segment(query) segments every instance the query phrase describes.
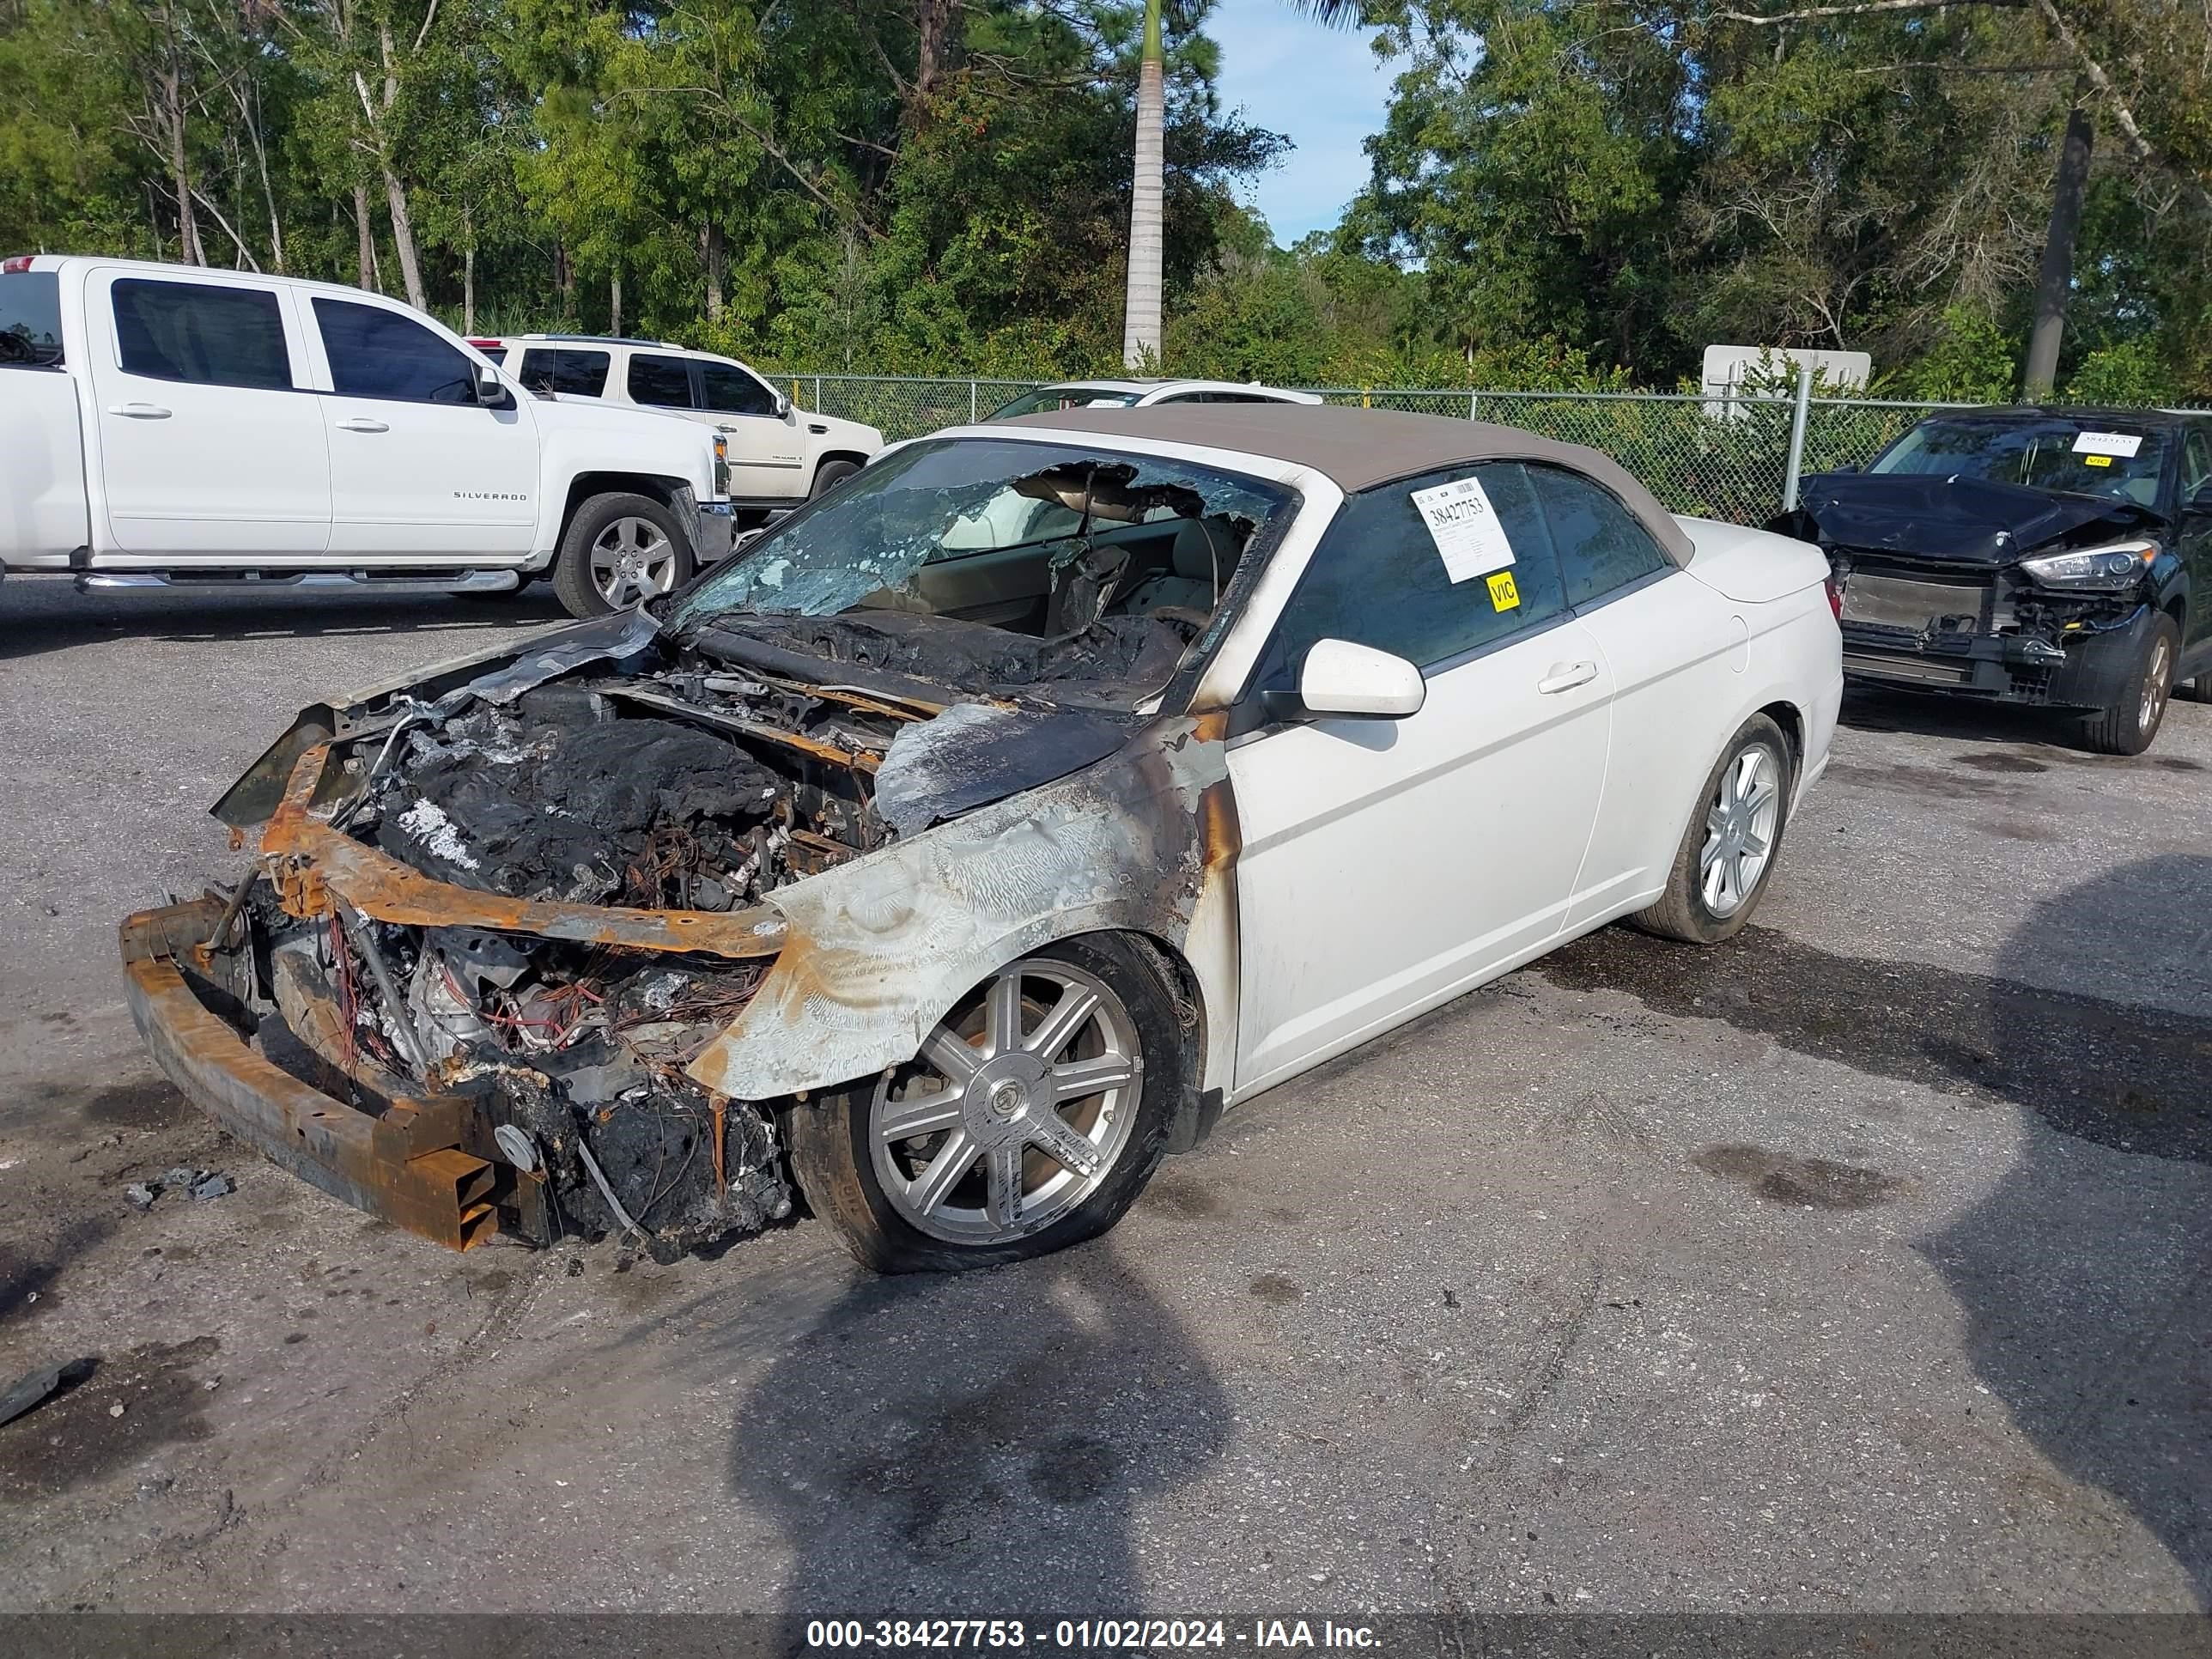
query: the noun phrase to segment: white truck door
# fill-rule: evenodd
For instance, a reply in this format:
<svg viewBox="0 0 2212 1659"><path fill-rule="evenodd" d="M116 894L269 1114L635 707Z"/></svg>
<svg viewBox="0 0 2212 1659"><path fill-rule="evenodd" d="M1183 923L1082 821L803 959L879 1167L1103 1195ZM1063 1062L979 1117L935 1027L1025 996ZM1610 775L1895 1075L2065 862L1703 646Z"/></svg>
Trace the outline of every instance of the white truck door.
<svg viewBox="0 0 2212 1659"><path fill-rule="evenodd" d="M703 361L698 364L704 411L715 428L727 435L732 495L740 498L799 499L811 489L812 469L805 465L807 447L802 414L788 404L780 415L777 394L752 374L733 365Z"/></svg>
<svg viewBox="0 0 2212 1659"><path fill-rule="evenodd" d="M181 280L94 267L85 293L86 349L95 407L94 491L114 553L130 565L231 567L319 556L329 543L331 514L331 463L304 368L299 324L285 288L212 271Z"/></svg>
<svg viewBox="0 0 2212 1659"><path fill-rule="evenodd" d="M58 272L0 272L0 564L25 568L63 568L72 552L90 539L76 381L66 372Z"/></svg>
<svg viewBox="0 0 2212 1659"><path fill-rule="evenodd" d="M333 518L331 551L452 563L487 556L519 558L531 551L538 518L538 434L527 410L510 394L502 408L480 404L474 391L475 362L460 348L397 306L317 295L307 301L325 387L319 399L330 451Z"/></svg>

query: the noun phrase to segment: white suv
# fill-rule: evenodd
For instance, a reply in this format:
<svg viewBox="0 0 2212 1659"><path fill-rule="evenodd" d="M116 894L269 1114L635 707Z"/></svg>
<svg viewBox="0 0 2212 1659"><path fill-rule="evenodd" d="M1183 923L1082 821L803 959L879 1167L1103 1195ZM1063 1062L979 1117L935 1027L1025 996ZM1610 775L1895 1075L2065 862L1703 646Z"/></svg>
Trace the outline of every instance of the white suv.
<svg viewBox="0 0 2212 1659"><path fill-rule="evenodd" d="M761 375L735 360L662 342L585 336L527 334L475 338L470 342L533 392L558 399L584 398L655 410L710 425L727 436L732 495L739 510L785 509L822 492L857 471L884 446L881 431L863 424L802 410Z"/></svg>
<svg viewBox="0 0 2212 1659"><path fill-rule="evenodd" d="M1023 393L987 416L992 421L1088 407L1156 407L1163 404L1281 403L1317 405L1325 401L1318 394L1259 385L1198 380L1081 380L1052 384Z"/></svg>

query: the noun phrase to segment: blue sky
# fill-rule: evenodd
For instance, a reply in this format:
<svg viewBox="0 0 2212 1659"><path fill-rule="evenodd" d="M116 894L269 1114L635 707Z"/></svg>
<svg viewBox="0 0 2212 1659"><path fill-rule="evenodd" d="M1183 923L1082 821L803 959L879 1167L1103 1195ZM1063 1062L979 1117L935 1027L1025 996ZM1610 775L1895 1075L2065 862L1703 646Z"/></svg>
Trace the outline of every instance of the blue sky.
<svg viewBox="0 0 2212 1659"><path fill-rule="evenodd" d="M1310 230L1332 228L1370 174L1361 140L1379 129L1393 71L1378 64L1368 46L1370 32L1322 28L1279 0L1220 0L1206 28L1221 47L1220 100L1225 111L1239 110L1254 125L1287 135L1297 145L1279 167L1262 176L1248 193L1282 246L1288 246Z"/></svg>

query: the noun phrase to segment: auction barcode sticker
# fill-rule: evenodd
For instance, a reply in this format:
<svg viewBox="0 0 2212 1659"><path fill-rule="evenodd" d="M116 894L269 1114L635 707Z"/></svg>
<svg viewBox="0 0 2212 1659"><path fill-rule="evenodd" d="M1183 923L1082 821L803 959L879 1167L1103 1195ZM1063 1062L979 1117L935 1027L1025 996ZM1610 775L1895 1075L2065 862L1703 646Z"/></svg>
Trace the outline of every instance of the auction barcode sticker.
<svg viewBox="0 0 2212 1659"><path fill-rule="evenodd" d="M1457 584L1514 565L1515 553L1479 480L1471 477L1411 493L1410 496L1438 550L1451 581Z"/></svg>
<svg viewBox="0 0 2212 1659"><path fill-rule="evenodd" d="M2080 454L2112 456L2131 459L2137 455L2143 440L2140 434L2084 431L2076 434L2072 446L2073 452Z"/></svg>

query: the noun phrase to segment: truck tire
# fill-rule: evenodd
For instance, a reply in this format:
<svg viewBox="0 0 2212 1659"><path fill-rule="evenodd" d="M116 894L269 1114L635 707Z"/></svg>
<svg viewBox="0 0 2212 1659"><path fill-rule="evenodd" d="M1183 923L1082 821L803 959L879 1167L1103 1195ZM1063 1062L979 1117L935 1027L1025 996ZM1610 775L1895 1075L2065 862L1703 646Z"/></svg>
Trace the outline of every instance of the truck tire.
<svg viewBox="0 0 2212 1659"><path fill-rule="evenodd" d="M552 573L554 591L568 614L582 619L629 608L652 595L672 591L690 579L695 565L690 538L672 512L658 501L635 493L611 493L587 498L577 509L563 537Z"/></svg>
<svg viewBox="0 0 2212 1659"><path fill-rule="evenodd" d="M2141 755L2151 745L2165 715L2180 647L2179 631L2170 616L2154 614L2130 659L2117 665L2104 706L2085 721L2083 730L2087 746L2097 752L2125 756ZM2098 642L2109 649L2124 649L2124 639Z"/></svg>
<svg viewBox="0 0 2212 1659"><path fill-rule="evenodd" d="M817 469L810 494L810 499L820 497L840 483L860 471L860 465L848 459L833 459L822 463Z"/></svg>

